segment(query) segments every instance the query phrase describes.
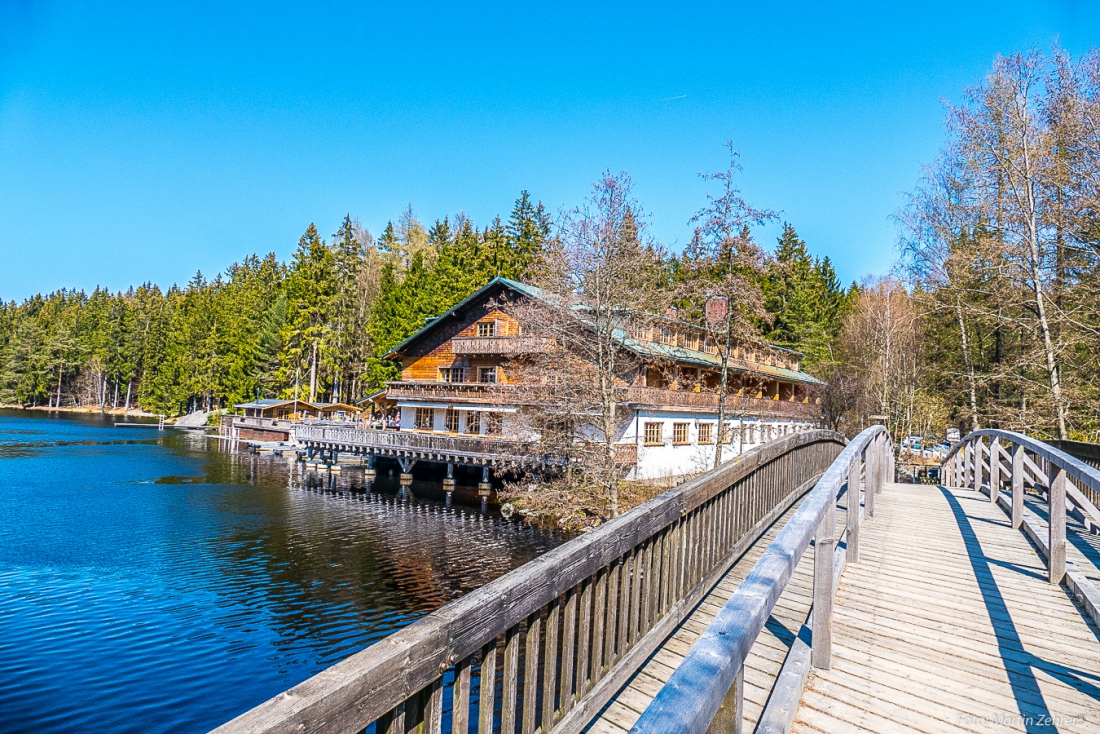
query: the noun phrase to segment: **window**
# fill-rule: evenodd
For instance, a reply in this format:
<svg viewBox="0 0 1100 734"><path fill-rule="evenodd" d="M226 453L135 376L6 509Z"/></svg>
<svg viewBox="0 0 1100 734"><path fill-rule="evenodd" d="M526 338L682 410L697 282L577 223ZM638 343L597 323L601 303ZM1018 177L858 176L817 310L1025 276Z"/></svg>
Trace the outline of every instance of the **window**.
<svg viewBox="0 0 1100 734"><path fill-rule="evenodd" d="M689 443L689 423L685 422L677 422L673 424L673 445L683 445Z"/></svg>
<svg viewBox="0 0 1100 734"><path fill-rule="evenodd" d="M479 382L484 383L497 383L497 367L481 367L479 370Z"/></svg>
<svg viewBox="0 0 1100 734"><path fill-rule="evenodd" d="M481 431L481 413L477 411L468 411L466 414L465 433L475 435L479 435Z"/></svg>
<svg viewBox="0 0 1100 734"><path fill-rule="evenodd" d="M503 426L502 414L490 412L485 414L485 431L486 435L491 435L498 436L502 434L502 424Z"/></svg>
<svg viewBox="0 0 1100 734"><path fill-rule="evenodd" d="M454 433L458 433L459 423L459 415L458 411L452 408L445 409L445 419L444 423L445 431Z"/></svg>
<svg viewBox="0 0 1100 734"><path fill-rule="evenodd" d="M477 323L477 337L492 337L496 336L496 325L495 321L486 321Z"/></svg>
<svg viewBox="0 0 1100 734"><path fill-rule="evenodd" d="M429 408L421 408L417 407L415 411L414 429L423 430L433 430L434 409Z"/></svg>
<svg viewBox="0 0 1100 734"><path fill-rule="evenodd" d="M714 424L709 423L700 423L698 429L698 443L703 444L710 444L714 442L714 437L713 432Z"/></svg>
<svg viewBox="0 0 1100 734"><path fill-rule="evenodd" d="M465 381L465 369L461 367L452 367L448 368L440 368L440 381L451 383L460 383Z"/></svg>
<svg viewBox="0 0 1100 734"><path fill-rule="evenodd" d="M659 422L646 422L644 425L644 441L645 445L661 445L664 443L663 438L663 423Z"/></svg>

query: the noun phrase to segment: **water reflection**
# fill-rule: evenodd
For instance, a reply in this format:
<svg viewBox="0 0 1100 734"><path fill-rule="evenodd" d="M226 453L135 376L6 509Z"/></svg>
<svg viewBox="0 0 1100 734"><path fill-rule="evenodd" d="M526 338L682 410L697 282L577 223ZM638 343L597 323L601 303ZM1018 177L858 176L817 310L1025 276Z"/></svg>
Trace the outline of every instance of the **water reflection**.
<svg viewBox="0 0 1100 734"><path fill-rule="evenodd" d="M440 488L420 481L403 493L384 468L369 489L359 469L337 474L305 471L288 458L227 452L202 434L115 427L100 419L53 419L0 412L0 634L0 716L5 731L58 731L84 727L100 731L205 731L443 604L499 576L561 542L562 538L508 521L457 501L447 506Z"/></svg>

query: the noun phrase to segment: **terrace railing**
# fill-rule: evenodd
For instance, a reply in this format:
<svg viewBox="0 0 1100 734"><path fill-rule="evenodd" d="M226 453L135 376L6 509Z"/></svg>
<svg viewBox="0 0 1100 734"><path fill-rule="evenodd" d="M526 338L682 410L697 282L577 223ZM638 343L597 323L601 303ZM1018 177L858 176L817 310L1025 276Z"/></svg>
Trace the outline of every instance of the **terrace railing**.
<svg viewBox="0 0 1100 734"><path fill-rule="evenodd" d="M338 732L453 732L461 734L579 732L764 531L814 484L845 445L842 435L816 430L793 434L745 453L742 457L681 485L455 601L220 727L218 734ZM819 522L827 506L824 490L815 490L809 501ZM828 487L836 489L835 471L830 470ZM794 517L806 517L801 507Z"/></svg>
<svg viewBox="0 0 1100 734"><path fill-rule="evenodd" d="M530 354L549 350L553 344L552 340L540 337L510 336L501 336L497 337L455 337L451 342L452 350L455 355L502 355L509 356L513 355Z"/></svg>
<svg viewBox="0 0 1100 734"><path fill-rule="evenodd" d="M548 457L540 457L534 453L535 446L530 443L493 437L441 435L429 433L349 427L329 424L298 424L295 430L295 439L303 444L355 453L387 453L391 450L403 450L437 454L460 455L478 459L497 460L524 463L545 463L552 460Z"/></svg>

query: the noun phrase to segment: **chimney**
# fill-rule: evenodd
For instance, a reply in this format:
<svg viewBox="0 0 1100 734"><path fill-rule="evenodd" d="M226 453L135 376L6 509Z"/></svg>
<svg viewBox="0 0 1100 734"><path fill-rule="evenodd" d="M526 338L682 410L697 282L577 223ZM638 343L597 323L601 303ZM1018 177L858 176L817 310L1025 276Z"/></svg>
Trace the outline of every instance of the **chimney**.
<svg viewBox="0 0 1100 734"><path fill-rule="evenodd" d="M678 310L675 306L671 306L666 309L665 315L667 319L676 320L678 317Z"/></svg>
<svg viewBox="0 0 1100 734"><path fill-rule="evenodd" d="M708 328L712 328L725 320L727 313L727 299L722 296L709 296L706 302L706 319Z"/></svg>

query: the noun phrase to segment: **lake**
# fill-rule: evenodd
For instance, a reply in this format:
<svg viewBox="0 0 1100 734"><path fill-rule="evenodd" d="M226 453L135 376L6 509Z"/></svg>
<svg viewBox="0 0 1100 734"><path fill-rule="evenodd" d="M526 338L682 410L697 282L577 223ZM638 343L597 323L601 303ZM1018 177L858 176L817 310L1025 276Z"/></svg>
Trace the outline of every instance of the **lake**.
<svg viewBox="0 0 1100 734"><path fill-rule="evenodd" d="M219 442L195 432L113 427L114 418L91 416L57 418L17 411L0 411L0 730L7 732L205 732L410 622L562 543L564 538L470 506L443 504L433 486L414 484L411 493L400 493L392 479L364 489L361 472L352 470L322 488L289 459L223 450Z"/></svg>

